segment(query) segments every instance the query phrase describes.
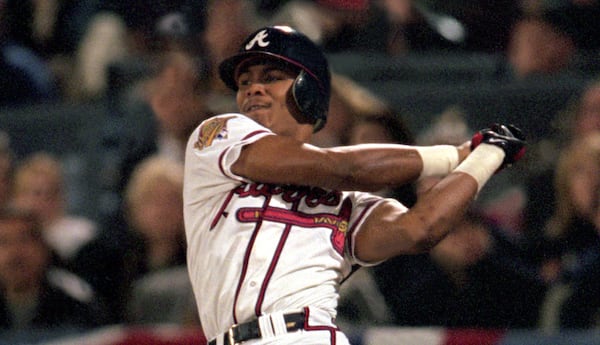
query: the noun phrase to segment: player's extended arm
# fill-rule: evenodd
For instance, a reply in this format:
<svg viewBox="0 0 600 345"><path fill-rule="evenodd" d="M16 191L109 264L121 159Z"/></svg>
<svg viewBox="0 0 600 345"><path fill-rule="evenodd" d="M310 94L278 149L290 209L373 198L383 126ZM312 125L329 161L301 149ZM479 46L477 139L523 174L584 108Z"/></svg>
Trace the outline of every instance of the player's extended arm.
<svg viewBox="0 0 600 345"><path fill-rule="evenodd" d="M471 151L468 143L456 147L445 145L418 148L409 146L388 144L368 144L324 149L309 145L285 136L272 135L263 138L245 147L232 169L234 173L252 180L266 183L306 185L338 190L376 191L386 187L402 185L414 181L420 176L436 174L445 175L452 171Z"/></svg>
<svg viewBox="0 0 600 345"><path fill-rule="evenodd" d="M358 258L366 262L374 262L384 260L401 254L412 254L428 250L444 238L464 213L479 191L490 177L500 169L513 163L523 156L525 143L519 130L511 126L495 126L477 133L473 141L477 147L453 172L441 180L431 189L421 196L413 207L407 211L394 200L386 200L375 208L365 221L355 240L355 252Z"/></svg>

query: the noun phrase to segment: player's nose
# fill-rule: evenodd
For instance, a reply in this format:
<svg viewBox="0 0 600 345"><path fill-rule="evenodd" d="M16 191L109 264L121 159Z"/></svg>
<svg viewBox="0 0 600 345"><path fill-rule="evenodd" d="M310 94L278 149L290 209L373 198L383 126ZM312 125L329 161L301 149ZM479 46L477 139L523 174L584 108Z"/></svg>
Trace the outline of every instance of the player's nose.
<svg viewBox="0 0 600 345"><path fill-rule="evenodd" d="M248 84L245 92L247 96L258 94L264 94L265 92L265 85L262 83L257 81L253 81Z"/></svg>

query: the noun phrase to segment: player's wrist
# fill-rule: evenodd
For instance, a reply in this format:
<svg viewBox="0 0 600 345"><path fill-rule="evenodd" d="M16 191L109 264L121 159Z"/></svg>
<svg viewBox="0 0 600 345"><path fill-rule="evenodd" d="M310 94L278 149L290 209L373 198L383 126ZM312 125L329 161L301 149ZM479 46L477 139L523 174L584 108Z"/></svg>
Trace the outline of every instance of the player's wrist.
<svg viewBox="0 0 600 345"><path fill-rule="evenodd" d="M477 181L478 187L479 192L483 186L495 172L499 169L503 162L505 157L505 152L499 147L489 144L482 143L474 149L470 155L453 171L458 172L463 172L473 177Z"/></svg>
<svg viewBox="0 0 600 345"><path fill-rule="evenodd" d="M416 146L415 148L421 157L423 166L420 177L437 176L445 176L454 170L459 165L459 153L457 147L450 145L435 145L433 146Z"/></svg>

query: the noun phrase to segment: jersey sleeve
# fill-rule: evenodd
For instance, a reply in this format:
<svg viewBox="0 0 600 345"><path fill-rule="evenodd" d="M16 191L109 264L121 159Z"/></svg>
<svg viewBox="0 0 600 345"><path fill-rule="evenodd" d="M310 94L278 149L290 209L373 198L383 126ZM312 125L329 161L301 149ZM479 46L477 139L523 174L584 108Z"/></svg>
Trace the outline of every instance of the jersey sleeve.
<svg viewBox="0 0 600 345"><path fill-rule="evenodd" d="M360 232L365 220L377 205L385 200L389 200L373 194L360 192L352 192L348 194L353 200L355 207L350 223L349 233L346 244L346 253L353 265L368 266L376 266L384 261L374 262L366 262L362 261L355 256L355 240L358 233ZM396 200L394 200L400 208L404 208L405 213L408 209L408 208Z"/></svg>
<svg viewBox="0 0 600 345"><path fill-rule="evenodd" d="M186 150L186 185L195 190L194 195L198 196L203 195L209 196L228 191L241 182L248 181L244 178L236 175L231 171L231 167L237 160L243 147L267 135L273 135L272 131L243 115L231 113L213 117L202 122L189 138Z"/></svg>

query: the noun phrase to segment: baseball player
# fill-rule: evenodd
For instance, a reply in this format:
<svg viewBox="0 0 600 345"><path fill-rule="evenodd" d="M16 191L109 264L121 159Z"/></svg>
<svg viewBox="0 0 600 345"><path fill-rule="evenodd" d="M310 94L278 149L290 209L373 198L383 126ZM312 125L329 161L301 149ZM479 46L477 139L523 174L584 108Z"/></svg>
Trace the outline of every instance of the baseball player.
<svg viewBox="0 0 600 345"><path fill-rule="evenodd" d="M188 267L204 332L210 344L350 344L335 322L339 286L355 268L379 263L393 256L424 252L441 240L494 172L520 159L525 144L519 130L509 126L496 126L479 132L473 141L457 146L418 147L386 144L374 144L323 149L307 144L313 134L325 125L330 93L330 74L327 60L319 48L304 35L288 27L275 26L259 29L248 37L237 54L222 62L219 69L221 79L235 91L239 113L222 114L206 120L192 133L185 151L184 211L188 250ZM407 183L431 174L446 176L409 209L397 201L376 196L368 192Z"/></svg>

